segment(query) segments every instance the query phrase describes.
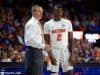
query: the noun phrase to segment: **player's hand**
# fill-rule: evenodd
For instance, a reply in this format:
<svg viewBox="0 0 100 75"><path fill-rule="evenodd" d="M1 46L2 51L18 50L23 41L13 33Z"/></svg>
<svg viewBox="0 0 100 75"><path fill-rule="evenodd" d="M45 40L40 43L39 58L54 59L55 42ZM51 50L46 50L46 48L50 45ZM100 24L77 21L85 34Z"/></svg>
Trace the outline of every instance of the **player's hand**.
<svg viewBox="0 0 100 75"><path fill-rule="evenodd" d="M74 65L75 63L76 58L72 55L71 55L69 59L69 61L70 65Z"/></svg>
<svg viewBox="0 0 100 75"><path fill-rule="evenodd" d="M48 56L44 56L44 62L48 64L50 61L52 65L57 65L57 60L53 57Z"/></svg>
<svg viewBox="0 0 100 75"><path fill-rule="evenodd" d="M52 65L57 65L57 59L56 61L55 57L50 56L50 60Z"/></svg>
<svg viewBox="0 0 100 75"><path fill-rule="evenodd" d="M57 61L52 52L53 51L48 51L48 56L49 54L51 64L53 65L57 65Z"/></svg>

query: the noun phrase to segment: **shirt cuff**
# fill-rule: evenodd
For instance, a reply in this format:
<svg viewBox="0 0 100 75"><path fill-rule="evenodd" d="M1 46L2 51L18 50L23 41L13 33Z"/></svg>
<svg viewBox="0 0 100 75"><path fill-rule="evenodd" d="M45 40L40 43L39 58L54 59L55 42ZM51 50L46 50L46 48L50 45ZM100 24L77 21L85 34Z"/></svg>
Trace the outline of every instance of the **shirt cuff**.
<svg viewBox="0 0 100 75"><path fill-rule="evenodd" d="M42 49L45 49L45 45L44 43Z"/></svg>
<svg viewBox="0 0 100 75"><path fill-rule="evenodd" d="M45 49L45 44L39 44L41 45L37 45L37 48L41 49Z"/></svg>

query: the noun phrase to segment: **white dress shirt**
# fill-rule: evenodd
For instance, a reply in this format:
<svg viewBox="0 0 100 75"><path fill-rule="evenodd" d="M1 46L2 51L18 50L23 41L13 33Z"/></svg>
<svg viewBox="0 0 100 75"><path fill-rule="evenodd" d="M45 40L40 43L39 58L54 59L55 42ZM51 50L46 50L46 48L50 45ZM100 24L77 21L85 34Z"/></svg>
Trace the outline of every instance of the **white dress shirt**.
<svg viewBox="0 0 100 75"><path fill-rule="evenodd" d="M39 21L34 17L33 17L26 23L25 28L25 32L24 37L25 45L30 46L41 49L41 48L44 49L45 45L44 41L43 43L44 40L42 36L43 34L43 32L39 24Z"/></svg>

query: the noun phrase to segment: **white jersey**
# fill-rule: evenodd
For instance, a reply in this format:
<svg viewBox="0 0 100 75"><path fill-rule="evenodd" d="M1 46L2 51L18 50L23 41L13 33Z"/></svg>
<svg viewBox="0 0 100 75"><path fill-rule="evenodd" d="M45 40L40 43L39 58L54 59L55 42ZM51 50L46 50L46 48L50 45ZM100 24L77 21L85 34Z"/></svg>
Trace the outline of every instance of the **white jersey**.
<svg viewBox="0 0 100 75"><path fill-rule="evenodd" d="M63 72L65 72L69 70L72 70L74 68L70 65L69 60L70 54L67 47L68 45L68 32L71 32L72 30L72 25L70 21L62 18L60 21L56 21L53 19L50 20L44 24L44 33L46 34L50 34L50 40L52 48L52 52L57 61L57 65L55 66L50 63L49 64L47 68L47 70L50 70L52 72L59 72L59 65L61 65Z"/></svg>
<svg viewBox="0 0 100 75"><path fill-rule="evenodd" d="M51 42L52 49L53 48L66 48L68 45L68 32L71 32L72 30L72 25L70 21L66 19L62 18L60 21L56 21L53 19L50 20L44 24L44 33L46 34L50 34L51 38L50 36Z"/></svg>

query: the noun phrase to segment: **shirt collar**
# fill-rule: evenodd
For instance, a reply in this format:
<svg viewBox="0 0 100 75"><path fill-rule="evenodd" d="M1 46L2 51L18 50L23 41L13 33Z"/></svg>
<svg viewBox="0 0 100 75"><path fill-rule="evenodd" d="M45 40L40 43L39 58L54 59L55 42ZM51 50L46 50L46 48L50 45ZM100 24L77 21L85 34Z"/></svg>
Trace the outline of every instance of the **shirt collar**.
<svg viewBox="0 0 100 75"><path fill-rule="evenodd" d="M33 20L38 23L39 21L33 16L32 15L32 20Z"/></svg>

